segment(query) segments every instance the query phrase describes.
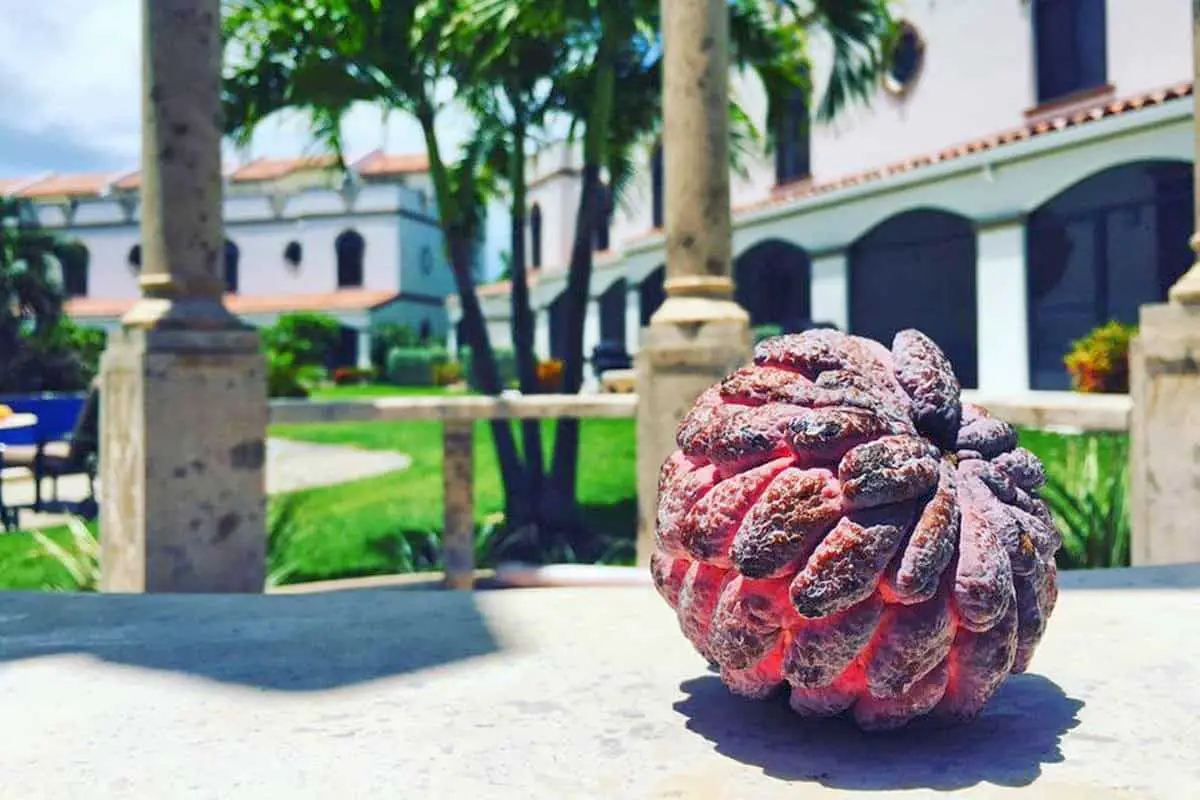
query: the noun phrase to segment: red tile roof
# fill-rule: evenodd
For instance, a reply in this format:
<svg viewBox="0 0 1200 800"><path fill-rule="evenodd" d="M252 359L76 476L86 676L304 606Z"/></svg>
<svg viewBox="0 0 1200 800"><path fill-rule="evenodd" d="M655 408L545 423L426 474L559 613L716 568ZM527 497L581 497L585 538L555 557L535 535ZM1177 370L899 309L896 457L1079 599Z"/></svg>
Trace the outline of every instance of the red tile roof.
<svg viewBox="0 0 1200 800"><path fill-rule="evenodd" d="M237 315L307 311L345 311L368 310L384 304L398 296L395 292L375 290L355 289L324 293L296 295L226 295L224 299L227 307ZM79 318L120 317L130 310L137 300L131 299L72 298L65 303L66 314Z"/></svg>
<svg viewBox="0 0 1200 800"><path fill-rule="evenodd" d="M1005 145L1079 126L1190 96L1193 91L1193 82L1181 82L1165 88L1120 99L1102 101L1086 107L1069 107L1060 114L1051 114L1016 128L943 149L939 151L823 182L804 181L777 187L768 198L741 205L734 209L735 213L753 211L884 179L896 175L963 157L969 154L997 149Z"/></svg>
<svg viewBox="0 0 1200 800"><path fill-rule="evenodd" d="M352 167L354 171L365 177L388 177L425 172L429 171L429 161L427 156L423 154L391 155L376 150L354 163Z"/></svg>
<svg viewBox="0 0 1200 800"><path fill-rule="evenodd" d="M309 170L331 169L337 166L339 160L333 155L317 155L298 158L261 158L253 160L235 170L228 178L234 182L247 182L273 180L286 176L298 171Z"/></svg>
<svg viewBox="0 0 1200 800"><path fill-rule="evenodd" d="M17 195L24 198L74 197L84 197L97 196L103 193L113 178L110 173L83 173L73 174L51 175L41 180L28 184L18 191Z"/></svg>

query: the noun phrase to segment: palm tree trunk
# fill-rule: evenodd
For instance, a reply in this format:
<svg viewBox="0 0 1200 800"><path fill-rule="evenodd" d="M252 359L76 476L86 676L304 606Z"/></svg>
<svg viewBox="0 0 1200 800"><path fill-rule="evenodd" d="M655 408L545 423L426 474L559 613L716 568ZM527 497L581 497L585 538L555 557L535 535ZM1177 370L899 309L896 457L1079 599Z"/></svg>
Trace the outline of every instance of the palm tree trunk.
<svg viewBox="0 0 1200 800"><path fill-rule="evenodd" d="M539 391L536 360L534 351L535 325L530 299L527 275L525 246L526 194L524 147L526 130L521 97L515 92L510 92L510 100L515 110L515 119L511 129L512 143L509 178L512 191L511 206L511 314L512 334L520 388L523 394L533 394ZM522 421L522 438L526 495L535 509L543 488L544 468L540 419ZM510 520L511 524L518 525L526 520Z"/></svg>
<svg viewBox="0 0 1200 800"><path fill-rule="evenodd" d="M565 313L566 361L564 371L564 392L577 394L582 387L584 363L583 341L593 260L594 233L601 213L600 170L605 157L605 147L610 126L615 83L615 54L611 46L606 46L612 35L603 40L597 56L597 81L584 139L584 162L581 193L564 301L566 305ZM562 417L557 424L552 465L553 488L548 499L550 516L561 524L579 527L579 513L576 490L579 449L579 419Z"/></svg>
<svg viewBox="0 0 1200 800"><path fill-rule="evenodd" d="M471 363L476 383L485 394L498 396L503 388L493 349L488 336L480 302L475 289L472 267L473 231L464 222L464 216L455 204L448 174L440 155L432 110L423 108L416 115L423 131L438 203L440 222L447 244L447 251L462 311L463 337L472 354ZM511 518L528 518L531 499L523 490L521 460L510 423L504 419L491 422L493 438L505 493L506 517Z"/></svg>

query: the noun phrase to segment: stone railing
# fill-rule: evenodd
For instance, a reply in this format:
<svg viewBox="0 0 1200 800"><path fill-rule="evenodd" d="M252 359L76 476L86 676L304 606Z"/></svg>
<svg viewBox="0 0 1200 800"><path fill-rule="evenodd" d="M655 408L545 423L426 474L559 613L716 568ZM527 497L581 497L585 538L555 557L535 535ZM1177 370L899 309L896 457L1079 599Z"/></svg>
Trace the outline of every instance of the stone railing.
<svg viewBox="0 0 1200 800"><path fill-rule="evenodd" d="M271 424L302 424L401 420L442 422L443 426L445 514L442 543L447 585L453 588L471 589L474 575L473 424L480 421L555 418L634 418L639 398L634 393L621 394L439 397L400 397L353 401L274 400L270 407ZM1128 395L1082 395L1074 393L1032 392L1013 397L987 396L965 391L963 400L985 404L995 415L1017 425L1036 428L1081 431L1126 431L1131 407Z"/></svg>
<svg viewBox="0 0 1200 800"><path fill-rule="evenodd" d="M473 424L479 421L553 418L632 418L636 412L637 397L633 395L532 395L509 397L402 397L355 401L318 401L276 400L271 403L270 418L271 424L295 424L406 420L415 421L440 421L443 425L443 450L444 522L442 544L447 587L459 589L473 588L475 570L474 555L475 516L473 498Z"/></svg>

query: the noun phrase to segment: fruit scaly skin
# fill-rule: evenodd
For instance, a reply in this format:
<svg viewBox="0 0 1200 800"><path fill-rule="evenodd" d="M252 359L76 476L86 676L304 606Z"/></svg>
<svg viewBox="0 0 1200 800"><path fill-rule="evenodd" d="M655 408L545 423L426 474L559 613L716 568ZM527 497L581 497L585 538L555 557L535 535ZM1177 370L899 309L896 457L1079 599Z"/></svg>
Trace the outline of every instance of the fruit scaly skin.
<svg viewBox="0 0 1200 800"><path fill-rule="evenodd" d="M1063 540L1038 493L1046 478L1037 456L1018 446L1016 430L981 407L961 403L961 388L948 359L933 341L917 330L900 331L889 349L878 342L828 329L766 339L755 348L755 359L703 393L677 428L678 449L662 465L652 574L657 590L676 612L685 636L735 693L760 699L786 687L793 710L807 717L848 713L864 730L892 730L926 714L951 722L976 717L1007 676L1027 669L1057 599L1055 555Z"/></svg>

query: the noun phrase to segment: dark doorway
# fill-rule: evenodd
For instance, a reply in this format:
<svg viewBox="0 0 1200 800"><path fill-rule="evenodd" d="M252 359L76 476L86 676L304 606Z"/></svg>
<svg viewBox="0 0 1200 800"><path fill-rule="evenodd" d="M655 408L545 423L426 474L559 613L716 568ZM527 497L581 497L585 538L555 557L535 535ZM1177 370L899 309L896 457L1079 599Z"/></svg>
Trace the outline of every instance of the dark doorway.
<svg viewBox="0 0 1200 800"><path fill-rule="evenodd" d="M1043 390L1066 390L1072 384L1062 361L1074 341L1110 320L1137 325L1140 305L1165 301L1170 287L1190 266L1194 258L1188 243L1192 232L1194 206L1191 163L1177 161L1154 161L1127 164L1107 169L1073 185L1038 208L1028 219L1027 252L1031 388Z"/></svg>
<svg viewBox="0 0 1200 800"><path fill-rule="evenodd" d="M333 369L341 367L356 367L358 362L358 350L359 338L357 330L343 325L339 327L339 337L332 357L333 363L329 366Z"/></svg>
<svg viewBox="0 0 1200 800"><path fill-rule="evenodd" d="M240 265L240 250L234 241L226 239L224 245L224 278L225 292L235 294L239 291L240 277L239 269Z"/></svg>
<svg viewBox="0 0 1200 800"><path fill-rule="evenodd" d="M648 326L651 317L665 300L665 266L660 266L648 275L639 285L640 315L642 327Z"/></svg>
<svg viewBox="0 0 1200 800"><path fill-rule="evenodd" d="M960 215L933 209L914 209L889 218L861 237L850 250L850 332L875 339L889 347L897 331L914 327L931 337L949 357L963 387L977 387L976 236L972 222Z"/></svg>
<svg viewBox="0 0 1200 800"><path fill-rule="evenodd" d="M767 325L779 326L785 332L797 332L807 326L810 318L810 259L803 249L784 241L769 240L754 245L735 260L734 271L736 288L735 297L750 315L750 324L755 327Z"/></svg>
<svg viewBox="0 0 1200 800"><path fill-rule="evenodd" d="M350 229L339 234L335 241L335 250L337 265L337 288L359 288L364 285L365 240L357 231Z"/></svg>

